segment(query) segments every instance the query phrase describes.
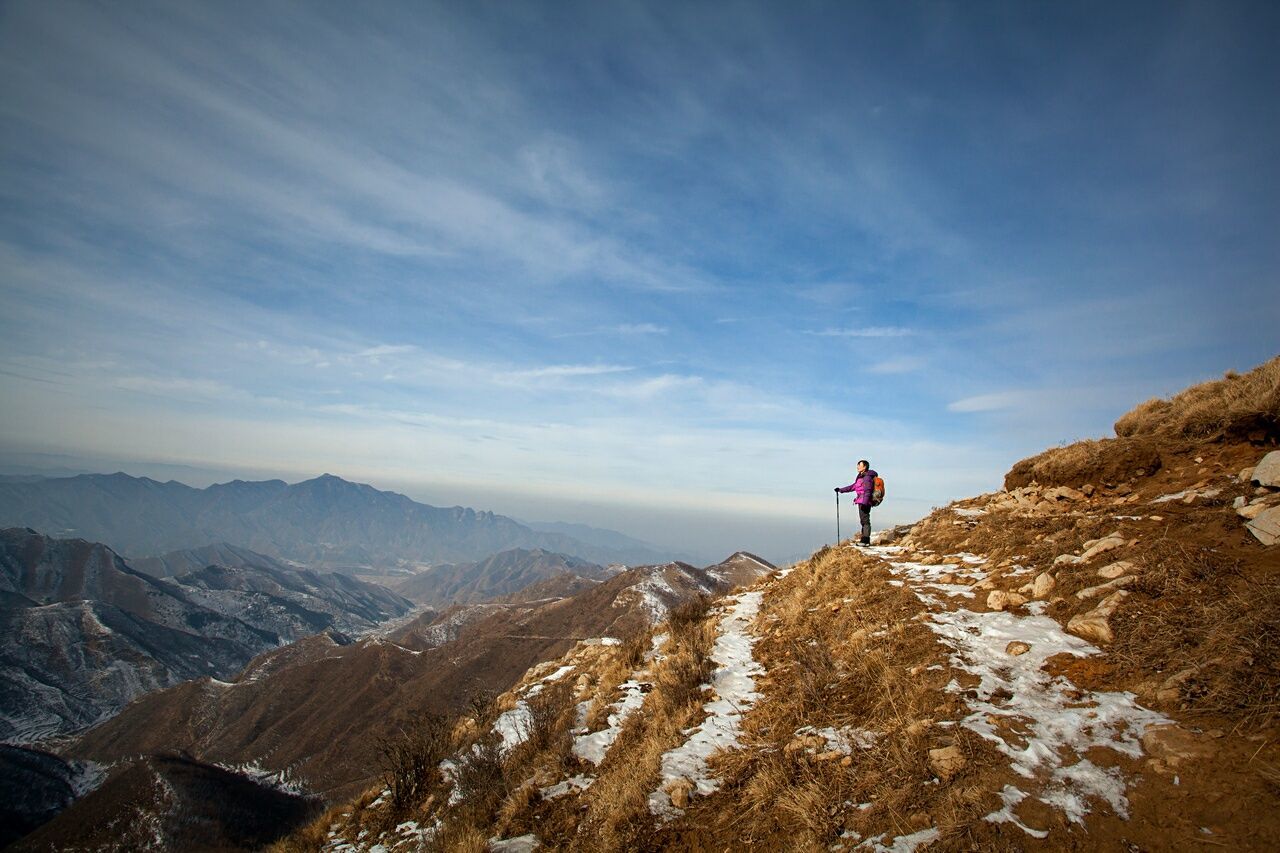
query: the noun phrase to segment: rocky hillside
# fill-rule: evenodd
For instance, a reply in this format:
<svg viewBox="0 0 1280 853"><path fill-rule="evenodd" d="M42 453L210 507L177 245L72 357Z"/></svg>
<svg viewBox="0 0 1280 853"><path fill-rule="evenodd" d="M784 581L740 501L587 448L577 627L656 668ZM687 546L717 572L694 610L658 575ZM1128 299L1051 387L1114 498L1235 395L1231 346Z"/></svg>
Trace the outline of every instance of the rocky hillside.
<svg viewBox="0 0 1280 853"><path fill-rule="evenodd" d="M147 757L120 763L97 787L7 849L17 851L83 850L257 850L313 818L321 808L315 800L233 771L175 756Z"/></svg>
<svg viewBox="0 0 1280 853"><path fill-rule="evenodd" d="M175 579L159 579L133 570L105 545L83 541L53 539L23 528L0 531L0 695L0 738L17 743L29 743L79 730L111 716L140 695L196 678L232 679L255 655L302 637L330 629L360 634L409 611L411 603L382 588L340 575L271 567L230 568L211 566Z"/></svg>
<svg viewBox="0 0 1280 853"><path fill-rule="evenodd" d="M275 850L769 850L1278 849L1280 836L1280 550L1269 528L1280 501L1280 364L1280 360L1140 407L1119 421L1116 437L1059 448L1013 466L1004 491L955 502L874 547L830 546L713 604L674 610L664 623L616 645L578 643L562 657L531 669L494 703L445 721L424 714L407 729L379 784L276 845Z"/></svg>
<svg viewBox="0 0 1280 853"><path fill-rule="evenodd" d="M327 474L301 483L235 481L198 490L174 481L164 483L119 473L26 481L0 480L0 526L30 527L57 536L72 536L105 543L127 557L143 557L227 542L283 560L350 572L482 559L505 549L536 547L600 562L627 561L635 556L633 549L593 545L556 532L535 531L507 517L462 507L442 508L418 503L405 496Z"/></svg>
<svg viewBox="0 0 1280 853"><path fill-rule="evenodd" d="M182 549L151 557L134 557L129 559L129 565L136 570L157 577L172 577L199 570L207 566L216 565L232 568L253 567L265 567L279 569L289 569L290 565L263 554L223 542L211 544L197 548Z"/></svg>
<svg viewBox="0 0 1280 853"><path fill-rule="evenodd" d="M601 567L577 558L540 549L511 549L476 562L437 566L394 584L395 591L418 604L435 608L441 608L457 604L472 604L518 593L532 585L565 573L589 580L601 580L609 574Z"/></svg>
<svg viewBox="0 0 1280 853"><path fill-rule="evenodd" d="M353 643L322 634L259 656L234 680L198 679L143 697L115 718L87 732L68 748L68 754L105 763L136 755L179 751L203 761L229 766L251 765L286 776L307 790L332 798L360 791L378 776L379 755L387 740L413 727L413 721L427 715L456 715L478 697L490 697L509 688L534 664L559 657L580 644L605 645L606 638L637 635L681 605L727 591L732 578L755 577L772 567L736 557L706 570L678 563L631 569L568 597L550 600L487 603L427 614L407 624Z"/></svg>

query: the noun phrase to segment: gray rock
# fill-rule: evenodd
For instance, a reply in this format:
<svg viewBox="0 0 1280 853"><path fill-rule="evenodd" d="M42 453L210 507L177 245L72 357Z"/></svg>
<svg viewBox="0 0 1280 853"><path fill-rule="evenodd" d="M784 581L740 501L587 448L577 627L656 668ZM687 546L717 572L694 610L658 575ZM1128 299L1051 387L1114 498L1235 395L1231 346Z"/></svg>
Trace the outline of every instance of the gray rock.
<svg viewBox="0 0 1280 853"><path fill-rule="evenodd" d="M1280 488L1280 451L1273 451L1266 454L1253 470L1251 478L1254 483L1270 488Z"/></svg>
<svg viewBox="0 0 1280 853"><path fill-rule="evenodd" d="M1272 507L1262 512L1245 525L1250 531L1264 546L1272 546L1280 542L1280 507Z"/></svg>

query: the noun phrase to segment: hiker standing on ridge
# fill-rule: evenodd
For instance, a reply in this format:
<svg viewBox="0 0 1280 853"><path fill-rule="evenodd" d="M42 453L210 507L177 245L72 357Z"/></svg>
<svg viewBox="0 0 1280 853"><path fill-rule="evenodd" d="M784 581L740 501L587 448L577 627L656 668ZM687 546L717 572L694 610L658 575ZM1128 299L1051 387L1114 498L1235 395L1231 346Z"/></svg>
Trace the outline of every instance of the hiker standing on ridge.
<svg viewBox="0 0 1280 853"><path fill-rule="evenodd" d="M861 538L857 544L869 546L871 527L870 515L873 502L873 495L877 473L869 468L868 460L860 460L857 464L858 473L854 482L848 486L835 488L835 492L840 493L854 492L861 525Z"/></svg>

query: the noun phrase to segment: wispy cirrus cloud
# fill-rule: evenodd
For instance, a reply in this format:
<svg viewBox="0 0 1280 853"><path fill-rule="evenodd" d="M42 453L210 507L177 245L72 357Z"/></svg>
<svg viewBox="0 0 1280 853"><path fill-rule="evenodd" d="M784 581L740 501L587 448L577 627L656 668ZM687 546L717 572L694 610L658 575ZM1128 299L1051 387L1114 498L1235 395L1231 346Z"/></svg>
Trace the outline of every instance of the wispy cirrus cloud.
<svg viewBox="0 0 1280 853"><path fill-rule="evenodd" d="M910 336L916 334L915 330L909 328L896 326L866 326L864 327L830 328L819 330L807 330L805 334L821 337L871 338L890 338Z"/></svg>
<svg viewBox="0 0 1280 853"><path fill-rule="evenodd" d="M880 375L894 375L918 372L924 369L929 363L928 359L922 356L915 356L907 355L886 359L872 364L866 369L870 373Z"/></svg>

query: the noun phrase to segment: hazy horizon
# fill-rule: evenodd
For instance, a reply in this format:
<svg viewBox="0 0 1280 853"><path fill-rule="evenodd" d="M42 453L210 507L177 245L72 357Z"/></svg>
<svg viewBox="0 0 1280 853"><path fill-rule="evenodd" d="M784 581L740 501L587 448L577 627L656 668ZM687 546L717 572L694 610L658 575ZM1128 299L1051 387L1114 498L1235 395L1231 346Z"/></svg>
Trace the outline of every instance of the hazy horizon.
<svg viewBox="0 0 1280 853"><path fill-rule="evenodd" d="M134 473L166 469L300 480L326 471L435 504L465 504L524 519L589 523L712 560L742 548L776 560L808 553L835 536L832 487L851 482L855 460L866 457L890 484L875 527L913 520L954 499L995 489L1012 463L1052 445L1102 435L1134 404L1274 357L1280 323L1279 6L1263 3L857 5L534 3L515 5L140 2L113 6L55 0L0 7L0 455L13 459L63 457Z"/></svg>

